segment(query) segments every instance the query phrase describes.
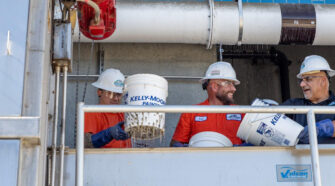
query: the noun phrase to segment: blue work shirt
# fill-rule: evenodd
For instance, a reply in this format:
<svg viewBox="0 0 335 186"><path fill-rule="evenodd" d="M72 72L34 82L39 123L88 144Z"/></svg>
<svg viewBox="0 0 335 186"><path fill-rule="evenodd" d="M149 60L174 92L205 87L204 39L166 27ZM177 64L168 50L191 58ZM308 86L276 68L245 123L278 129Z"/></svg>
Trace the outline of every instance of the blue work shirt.
<svg viewBox="0 0 335 186"><path fill-rule="evenodd" d="M280 105L286 105L305 106L303 105L310 106L335 106L335 97L334 95L330 90L329 95L330 95L328 99L319 103L315 104L308 100L303 98L299 98L291 99L287 100L283 103ZM303 126L307 126L307 118L306 114L287 114L285 115L289 117L292 119ZM315 118L316 122L326 119L335 120L335 114L315 114ZM335 144L335 138L331 138L331 137L324 138L318 137L318 143L321 144Z"/></svg>

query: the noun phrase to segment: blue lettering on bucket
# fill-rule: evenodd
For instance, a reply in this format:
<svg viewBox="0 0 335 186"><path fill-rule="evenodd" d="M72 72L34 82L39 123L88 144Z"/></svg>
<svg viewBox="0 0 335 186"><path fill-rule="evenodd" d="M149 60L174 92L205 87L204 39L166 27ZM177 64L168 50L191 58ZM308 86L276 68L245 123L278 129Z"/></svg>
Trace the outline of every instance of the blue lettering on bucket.
<svg viewBox="0 0 335 186"><path fill-rule="evenodd" d="M195 119L195 121L201 121L199 122L203 121L206 121L207 120L207 116L196 116Z"/></svg>
<svg viewBox="0 0 335 186"><path fill-rule="evenodd" d="M272 120L271 119L271 124L276 125L276 124L279 120L281 116L281 114L276 114Z"/></svg>
<svg viewBox="0 0 335 186"><path fill-rule="evenodd" d="M227 120L232 120L241 121L242 117L241 114L227 114L226 117Z"/></svg>
<svg viewBox="0 0 335 186"><path fill-rule="evenodd" d="M160 104L149 102L143 102L142 105L149 105L156 106L160 106Z"/></svg>
<svg viewBox="0 0 335 186"><path fill-rule="evenodd" d="M161 103L163 105L165 105L165 101L164 100L159 98L155 96L150 96L150 101L153 101Z"/></svg>
<svg viewBox="0 0 335 186"><path fill-rule="evenodd" d="M150 102L157 102L156 105L165 105L166 102L162 99L156 96L146 96L142 95L144 96L134 96L130 97L130 101L129 102L143 101L146 102L141 105L145 105L147 102L149 106L149 103ZM150 105L154 105L152 104L150 104Z"/></svg>

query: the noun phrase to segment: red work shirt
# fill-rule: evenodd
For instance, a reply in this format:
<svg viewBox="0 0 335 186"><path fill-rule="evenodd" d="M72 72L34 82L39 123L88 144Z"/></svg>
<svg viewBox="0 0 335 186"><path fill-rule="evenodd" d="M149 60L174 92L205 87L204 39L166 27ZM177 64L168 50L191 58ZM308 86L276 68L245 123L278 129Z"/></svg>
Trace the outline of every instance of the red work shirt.
<svg viewBox="0 0 335 186"><path fill-rule="evenodd" d="M85 128L84 132L86 133L90 133L95 134L110 127L114 126L118 123L122 121L124 121L124 114L122 113L85 113ZM126 140L114 140L114 139L109 143L102 147L105 148L122 148L131 147L131 141L130 139Z"/></svg>
<svg viewBox="0 0 335 186"><path fill-rule="evenodd" d="M244 114L240 114L218 113L183 113L181 116L174 134L172 139L184 143L189 143L190 138L194 135L200 132L209 131L217 132L222 134L231 140L231 141L235 146L242 143L241 139L236 136L237 131L244 116ZM208 98L207 100L197 105L209 105Z"/></svg>

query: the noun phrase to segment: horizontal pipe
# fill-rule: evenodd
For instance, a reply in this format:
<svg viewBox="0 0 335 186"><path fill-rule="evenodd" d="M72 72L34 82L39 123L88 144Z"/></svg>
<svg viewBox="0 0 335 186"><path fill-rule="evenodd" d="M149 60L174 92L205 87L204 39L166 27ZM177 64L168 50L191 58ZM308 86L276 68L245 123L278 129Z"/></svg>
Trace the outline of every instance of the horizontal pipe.
<svg viewBox="0 0 335 186"><path fill-rule="evenodd" d="M116 3L117 14L116 29L114 34L108 38L97 42L120 42L143 43L167 43L210 44L236 45L239 41L239 33L241 33L241 44L267 44L271 45L295 43L304 44L323 45L335 45L335 38L333 34L335 31L335 5L326 5L314 4L307 7L300 4L289 4L282 8L277 3L243 3L243 7L240 11L236 2L215 2L213 9L208 5L208 1L198 2L172 2L160 1L154 2L150 1L118 0ZM296 9L300 11L298 15L291 15L287 10L286 6L291 7L292 11ZM74 35L74 41L78 42L79 30L77 25ZM82 35L79 42L90 42L91 40ZM314 18L307 22L304 20L311 14L311 7ZM313 25L313 31L309 32L300 31L308 28ZM302 37L310 39L304 43L298 39ZM243 20L243 28L240 28L240 20Z"/></svg>
<svg viewBox="0 0 335 186"><path fill-rule="evenodd" d="M195 80L199 80L204 77L192 76L160 76L163 77L166 79L170 79L173 80L175 79L177 80L182 79L180 80L184 79ZM99 75L68 75L69 80L78 79L84 79L86 78L95 79L99 77ZM125 75L126 77L130 75Z"/></svg>
<svg viewBox="0 0 335 186"><path fill-rule="evenodd" d="M84 112L145 112L153 112L176 113L278 113L301 114L305 114L309 112L307 111L313 110L317 114L335 114L335 107L329 106L209 106L187 105L177 105L155 106L145 106L123 105L85 105L82 107Z"/></svg>
<svg viewBox="0 0 335 186"><path fill-rule="evenodd" d="M263 58L271 58L276 57L272 54L266 53L232 53L224 52L223 54L222 52L222 57L225 58L256 58L254 57Z"/></svg>

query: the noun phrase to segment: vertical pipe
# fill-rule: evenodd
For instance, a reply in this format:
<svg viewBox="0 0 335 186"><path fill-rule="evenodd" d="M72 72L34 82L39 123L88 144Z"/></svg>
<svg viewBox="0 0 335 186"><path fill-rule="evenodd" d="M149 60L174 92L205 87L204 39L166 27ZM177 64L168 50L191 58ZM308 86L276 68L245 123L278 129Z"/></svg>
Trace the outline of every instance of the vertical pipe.
<svg viewBox="0 0 335 186"><path fill-rule="evenodd" d="M242 45L243 31L244 20L243 17L243 9L242 0L238 0L238 4L239 20L239 32L237 45L240 46Z"/></svg>
<svg viewBox="0 0 335 186"><path fill-rule="evenodd" d="M66 124L65 126L66 110L66 102L67 84L67 74L68 68L69 67L65 66L63 68L63 97L62 114L61 136L60 149L60 167L59 182L59 186L62 186L63 184L63 178L64 162L64 158L65 140L65 130Z"/></svg>
<svg viewBox="0 0 335 186"><path fill-rule="evenodd" d="M222 54L224 50L223 49L222 44L218 44L216 49L217 51L217 61L222 61L223 59L223 55Z"/></svg>
<svg viewBox="0 0 335 186"><path fill-rule="evenodd" d="M51 168L52 166L51 175L51 186L55 186L55 182L56 158L57 137L57 132L58 116L58 112L59 94L59 88L60 70L60 66L57 65L55 68L55 74L56 78L55 83L55 91L54 110L54 120L53 127L52 146L52 159Z"/></svg>
<svg viewBox="0 0 335 186"><path fill-rule="evenodd" d="M314 112L313 110L309 110L307 114L308 125L309 139L310 146L312 158L312 162L313 178L314 186L321 186L321 178L320 169L319 158L318 145L316 132L315 117Z"/></svg>
<svg viewBox="0 0 335 186"><path fill-rule="evenodd" d="M77 108L77 117L78 115L77 123L77 127L76 146L76 186L83 186L83 180L84 160L84 113L83 108L84 104L83 102L79 102Z"/></svg>
<svg viewBox="0 0 335 186"><path fill-rule="evenodd" d="M291 97L290 94L289 77L289 71L288 67L289 65L289 61L285 55L286 54L282 54L282 57L279 56L279 60L280 60L278 65L280 70L280 79L282 99L283 102L290 98Z"/></svg>
<svg viewBox="0 0 335 186"><path fill-rule="evenodd" d="M283 102L290 98L290 94L289 75L289 71L288 67L290 63L290 62L284 53L278 50L273 47L271 47L270 51L271 57L270 59L277 65L279 66L280 72L280 76L281 92L282 100Z"/></svg>
<svg viewBox="0 0 335 186"><path fill-rule="evenodd" d="M97 54L98 68L98 74L100 75L104 70L104 50L101 46L99 42L98 44L98 50Z"/></svg>

